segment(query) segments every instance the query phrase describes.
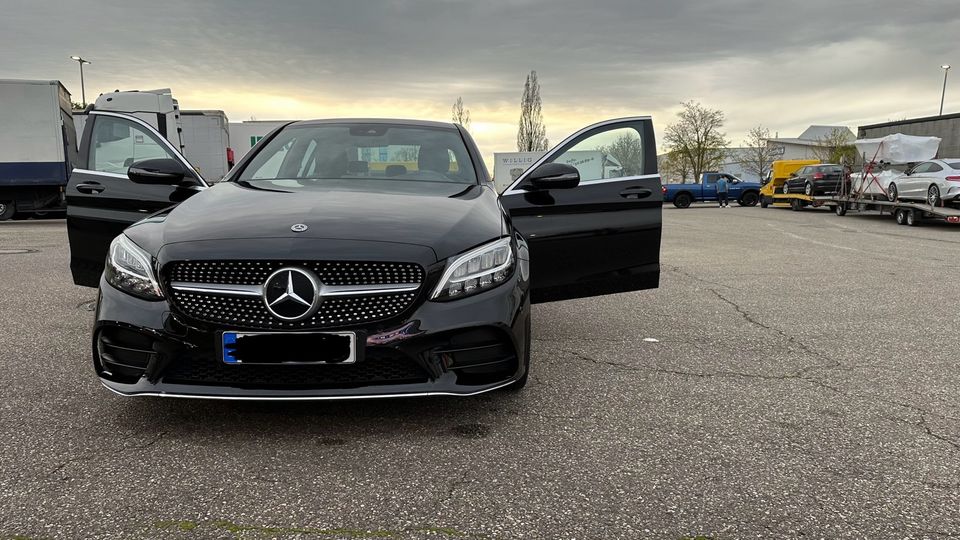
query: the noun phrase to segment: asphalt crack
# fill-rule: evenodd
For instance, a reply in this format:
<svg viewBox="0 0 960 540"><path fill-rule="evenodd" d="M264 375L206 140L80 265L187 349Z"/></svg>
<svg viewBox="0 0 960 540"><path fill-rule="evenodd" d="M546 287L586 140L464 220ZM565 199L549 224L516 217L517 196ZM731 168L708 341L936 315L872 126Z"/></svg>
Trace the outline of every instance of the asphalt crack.
<svg viewBox="0 0 960 540"><path fill-rule="evenodd" d="M154 437L145 443L140 445L123 446L107 453L108 456L113 456L121 454L130 450L144 450L158 443L168 432L164 431L159 433ZM72 464L90 461L94 459L102 458L103 454L94 454L96 455L80 456L68 459L55 467L44 477L49 478ZM125 442L134 436L123 437L120 442Z"/></svg>
<svg viewBox="0 0 960 540"><path fill-rule="evenodd" d="M802 368L792 375L796 377L800 377L810 371L821 369L836 369L841 367L841 363L834 359L828 357L822 353L814 349L805 343L777 328L765 324L743 308L737 303L724 296L718 291L714 289L710 289L719 299L730 306L749 323L764 330L773 332L790 343L794 344L807 354L823 360L825 364L812 365Z"/></svg>
<svg viewBox="0 0 960 540"><path fill-rule="evenodd" d="M562 352L597 365L614 367L619 370L631 372L646 372L677 376L701 378L736 378L785 381L794 380L803 381L839 394L843 394L842 390L816 379L802 376L803 369L795 373L776 375L770 375L732 371L715 371L701 372L659 368L648 366L640 366L619 362L598 359L570 349L561 349Z"/></svg>
<svg viewBox="0 0 960 540"><path fill-rule="evenodd" d="M933 431L927 420L925 415L921 414L918 424L926 433L929 436L933 438L946 443L953 447L956 450L960 450L960 442L957 441L947 436Z"/></svg>
<svg viewBox="0 0 960 540"><path fill-rule="evenodd" d="M708 280L683 270L680 267L672 266L667 270L679 274L692 280L706 285L717 286L737 290L738 288L736 287L713 281Z"/></svg>

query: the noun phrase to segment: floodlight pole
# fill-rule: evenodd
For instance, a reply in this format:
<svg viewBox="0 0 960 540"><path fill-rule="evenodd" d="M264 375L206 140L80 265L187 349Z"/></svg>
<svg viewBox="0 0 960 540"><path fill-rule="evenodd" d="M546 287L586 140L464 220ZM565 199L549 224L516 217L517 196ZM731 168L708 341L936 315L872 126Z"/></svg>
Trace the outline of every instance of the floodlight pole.
<svg viewBox="0 0 960 540"><path fill-rule="evenodd" d="M943 112L945 96L945 92L947 83L947 77L951 66L946 64L941 66L944 71L944 78L942 91L940 108L939 115L942 116Z"/></svg>
<svg viewBox="0 0 960 540"><path fill-rule="evenodd" d="M81 84L82 105L86 108L85 93L85 89L83 71L83 64L90 64L91 62L82 58L82 57L74 55L74 56L69 57L73 60L77 61L79 65Z"/></svg>

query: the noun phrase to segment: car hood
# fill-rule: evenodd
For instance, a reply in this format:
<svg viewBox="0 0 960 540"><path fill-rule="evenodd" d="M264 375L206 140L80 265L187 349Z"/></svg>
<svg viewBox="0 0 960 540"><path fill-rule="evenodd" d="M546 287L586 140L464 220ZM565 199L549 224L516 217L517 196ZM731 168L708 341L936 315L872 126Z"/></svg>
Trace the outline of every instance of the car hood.
<svg viewBox="0 0 960 540"><path fill-rule="evenodd" d="M502 235L504 224L496 192L484 186L433 182L376 182L375 186L354 181L352 185L341 184L286 190L279 188L265 189L229 182L220 183L190 198L169 212L143 224L156 226L153 239L143 238L143 243L152 244L148 249L186 242L282 239L310 240L351 241L382 242L428 247L441 260ZM298 224L307 225L306 231L295 232L290 228ZM149 231L131 231L132 236L141 236Z"/></svg>

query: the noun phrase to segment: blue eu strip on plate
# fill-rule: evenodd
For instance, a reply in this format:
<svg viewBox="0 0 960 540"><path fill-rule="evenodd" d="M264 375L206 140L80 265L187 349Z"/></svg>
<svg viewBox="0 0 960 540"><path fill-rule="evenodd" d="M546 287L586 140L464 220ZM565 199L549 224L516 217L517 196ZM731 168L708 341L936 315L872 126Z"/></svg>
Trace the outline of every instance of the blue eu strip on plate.
<svg viewBox="0 0 960 540"><path fill-rule="evenodd" d="M240 363L234 354L236 349L235 348L237 340L237 333L233 332L224 332L222 336L223 358L224 363L235 364Z"/></svg>

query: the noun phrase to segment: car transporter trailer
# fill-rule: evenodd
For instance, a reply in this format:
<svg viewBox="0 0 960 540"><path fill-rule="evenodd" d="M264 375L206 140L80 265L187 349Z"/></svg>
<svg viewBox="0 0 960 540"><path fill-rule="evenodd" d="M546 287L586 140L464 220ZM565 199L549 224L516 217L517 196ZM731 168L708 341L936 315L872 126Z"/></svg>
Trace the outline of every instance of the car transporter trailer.
<svg viewBox="0 0 960 540"><path fill-rule="evenodd" d="M795 211L799 211L808 206L813 207L831 207L838 216L844 216L849 211L861 213L870 212L888 213L895 218L898 224L914 226L919 225L923 220L930 219L942 220L952 224L960 224L960 210L943 206L932 206L926 203L882 200L878 198L870 198L846 195L826 196L810 196L802 194L786 194L778 193L773 196L772 206L784 208L788 207Z"/></svg>

